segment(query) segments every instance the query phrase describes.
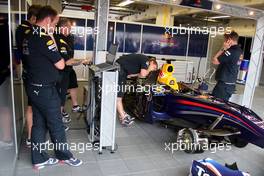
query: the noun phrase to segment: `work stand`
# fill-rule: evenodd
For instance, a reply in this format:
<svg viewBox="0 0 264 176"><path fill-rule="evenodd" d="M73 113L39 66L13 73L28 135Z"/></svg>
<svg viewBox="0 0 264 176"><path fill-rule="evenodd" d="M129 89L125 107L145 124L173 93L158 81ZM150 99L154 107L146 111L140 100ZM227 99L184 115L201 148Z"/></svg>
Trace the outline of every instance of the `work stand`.
<svg viewBox="0 0 264 176"><path fill-rule="evenodd" d="M94 148L98 147L97 143L99 143L99 150L99 154L102 154L103 149L110 149L111 153L115 153L115 142L116 120L116 109L117 91L118 73L117 69L99 72L95 72L90 68L89 73L90 94L89 96L89 92L86 98L90 100L86 115L86 120L88 128L88 135L89 141L93 144Z"/></svg>

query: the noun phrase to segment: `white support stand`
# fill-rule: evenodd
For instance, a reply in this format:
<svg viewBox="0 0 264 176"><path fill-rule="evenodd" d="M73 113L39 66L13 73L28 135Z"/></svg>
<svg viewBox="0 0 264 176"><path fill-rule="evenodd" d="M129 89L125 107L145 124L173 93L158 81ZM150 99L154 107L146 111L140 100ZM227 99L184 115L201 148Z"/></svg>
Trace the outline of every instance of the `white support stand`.
<svg viewBox="0 0 264 176"><path fill-rule="evenodd" d="M257 24L256 33L254 38L254 42L253 44L251 57L250 62L247 79L245 87L244 94L242 102L242 105L247 107L250 108L252 107L253 100L256 86L258 81L258 76L262 68L263 53L263 49L264 45L263 46L264 38L264 17L262 17L257 20Z"/></svg>
<svg viewBox="0 0 264 176"><path fill-rule="evenodd" d="M103 147L111 147L111 152L114 152L115 148L115 139L116 119L116 110L117 92L118 72L116 71L105 71L103 72L102 73L102 82L101 103L101 108L100 117L101 115L100 124L100 144L99 153L103 153L102 152Z"/></svg>
<svg viewBox="0 0 264 176"><path fill-rule="evenodd" d="M102 154L102 149L107 147L111 147L111 153L115 152L115 141L116 119L116 111L117 91L118 75L118 71L116 70L114 71L105 71L98 73L93 73L89 75L94 78L96 77L100 79L100 83L99 90L96 86L94 79L91 80L90 107L87 112L87 121L90 131L88 137L91 143L96 142L96 128L96 121L100 120L99 133L100 133L99 138L99 154ZM97 113L98 113L97 109L100 105L99 119L96 119ZM97 96L101 96L100 102L96 101Z"/></svg>

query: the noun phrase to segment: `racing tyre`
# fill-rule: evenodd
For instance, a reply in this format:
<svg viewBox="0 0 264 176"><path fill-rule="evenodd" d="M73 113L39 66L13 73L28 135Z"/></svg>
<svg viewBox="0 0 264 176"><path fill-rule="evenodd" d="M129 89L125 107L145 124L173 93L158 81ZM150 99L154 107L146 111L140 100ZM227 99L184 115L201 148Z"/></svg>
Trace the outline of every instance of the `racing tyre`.
<svg viewBox="0 0 264 176"><path fill-rule="evenodd" d="M248 142L238 137L234 136L229 136L229 139L231 143L232 144L236 147L241 148L243 148L247 146L248 144Z"/></svg>

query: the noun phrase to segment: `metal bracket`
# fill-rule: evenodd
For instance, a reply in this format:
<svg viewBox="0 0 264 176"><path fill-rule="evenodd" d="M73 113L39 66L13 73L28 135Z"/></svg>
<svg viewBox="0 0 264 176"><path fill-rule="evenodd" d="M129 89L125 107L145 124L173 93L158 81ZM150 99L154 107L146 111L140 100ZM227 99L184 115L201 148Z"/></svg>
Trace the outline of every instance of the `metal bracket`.
<svg viewBox="0 0 264 176"><path fill-rule="evenodd" d="M224 116L224 114L223 114L215 120L209 127L209 130L213 130L220 122L223 118Z"/></svg>

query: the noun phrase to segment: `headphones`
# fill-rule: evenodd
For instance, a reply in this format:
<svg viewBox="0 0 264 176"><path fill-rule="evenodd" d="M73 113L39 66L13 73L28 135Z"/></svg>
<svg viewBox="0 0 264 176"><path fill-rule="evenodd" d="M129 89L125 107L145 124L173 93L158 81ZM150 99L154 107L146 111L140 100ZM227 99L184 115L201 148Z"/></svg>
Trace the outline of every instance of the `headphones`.
<svg viewBox="0 0 264 176"><path fill-rule="evenodd" d="M150 63L148 60L146 63L146 64L149 68Z"/></svg>

